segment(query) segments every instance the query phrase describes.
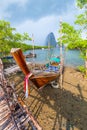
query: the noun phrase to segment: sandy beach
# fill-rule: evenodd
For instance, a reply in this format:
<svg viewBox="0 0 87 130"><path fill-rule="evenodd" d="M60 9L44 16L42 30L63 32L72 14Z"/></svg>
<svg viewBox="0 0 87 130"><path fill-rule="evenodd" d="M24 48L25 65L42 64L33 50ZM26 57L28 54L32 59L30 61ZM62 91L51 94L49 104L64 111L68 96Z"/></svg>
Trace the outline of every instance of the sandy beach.
<svg viewBox="0 0 87 130"><path fill-rule="evenodd" d="M15 89L17 94L23 99L29 109L32 113L35 118L39 123L43 130L87 130L87 78L83 77L83 76L80 72L73 68L69 67L65 67L63 77L63 87L61 88L53 88L49 85L45 87L41 90L39 90L31 83L30 82L31 86L30 95L26 100L24 97L23 87L24 83L24 76L21 71L13 75L9 76L9 80L10 82L14 81L15 85Z"/></svg>

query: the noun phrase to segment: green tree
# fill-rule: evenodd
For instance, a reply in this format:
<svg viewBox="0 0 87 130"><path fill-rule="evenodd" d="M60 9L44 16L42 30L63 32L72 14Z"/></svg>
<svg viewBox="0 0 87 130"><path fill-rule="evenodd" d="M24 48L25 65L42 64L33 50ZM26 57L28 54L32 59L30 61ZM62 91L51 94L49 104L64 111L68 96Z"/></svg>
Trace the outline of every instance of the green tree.
<svg viewBox="0 0 87 130"><path fill-rule="evenodd" d="M78 16L77 17L76 21L74 22L79 25L80 25L83 32L85 32L86 37L81 44L83 52L82 50L82 52L85 59L86 75L87 73L87 0L76 0L77 4L77 6L81 9L83 9L83 13Z"/></svg>
<svg viewBox="0 0 87 130"><path fill-rule="evenodd" d="M76 0L77 4L78 7L83 8L85 5L86 7L87 1L87 0Z"/></svg>
<svg viewBox="0 0 87 130"><path fill-rule="evenodd" d="M62 42L63 44L67 44L67 48L72 49L76 48L80 49L81 44L82 40L81 35L81 31L80 30L76 30L74 27L69 24L65 22L63 22L62 25Z"/></svg>
<svg viewBox="0 0 87 130"><path fill-rule="evenodd" d="M11 28L10 25L10 23L8 22L6 22L2 20L0 22L0 52L4 52L6 49L6 53L8 49L9 40L13 38L12 30L13 31L15 31L15 28Z"/></svg>
<svg viewBox="0 0 87 130"><path fill-rule="evenodd" d="M84 30L86 31L87 29L87 0L76 0L77 4L77 6L81 7L79 8L84 8L84 13L79 15L78 17L77 15L77 21L76 19L75 24L79 24L81 27L81 29L80 30L76 30L74 27L67 23L63 22L61 26L62 26L61 30L59 30L59 32L61 31L62 33L62 42L63 44L67 44L67 48L72 49L76 48L80 50L82 55L85 60L86 75L87 73L87 38L85 39L83 39L81 35Z"/></svg>
<svg viewBox="0 0 87 130"><path fill-rule="evenodd" d="M24 45L24 42L31 40L31 39L27 33L24 33L23 35L19 33L16 33L16 29L11 27L9 22L2 20L0 20L0 53L3 53L3 55L9 53L11 48L14 47L21 47L22 49L26 47L27 46L28 48L28 45Z"/></svg>
<svg viewBox="0 0 87 130"><path fill-rule="evenodd" d="M87 44L87 40L82 39L81 33L83 32L80 30L76 30L74 26L72 26L69 24L65 22L63 22L62 25L62 42L63 44L67 44L67 48L70 49L79 49L83 58L86 59L85 62L86 63L87 57L86 52ZM85 63L85 67L87 70L87 67Z"/></svg>

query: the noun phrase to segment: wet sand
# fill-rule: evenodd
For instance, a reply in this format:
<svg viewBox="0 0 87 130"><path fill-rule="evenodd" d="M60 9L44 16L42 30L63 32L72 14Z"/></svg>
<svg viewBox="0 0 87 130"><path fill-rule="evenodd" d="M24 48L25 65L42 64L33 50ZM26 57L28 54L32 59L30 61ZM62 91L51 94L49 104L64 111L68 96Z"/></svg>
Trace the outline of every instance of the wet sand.
<svg viewBox="0 0 87 130"><path fill-rule="evenodd" d="M83 75L78 71L73 68L67 67L65 67L63 77L63 87L61 88L53 88L49 85L45 87L41 90L39 90L31 83L30 82L31 86L30 95L26 100L24 97L23 85L24 81L24 76L21 72L10 76L9 78L10 82L14 81L15 83L15 88L16 92L25 102L28 108L29 108L33 115L39 123L42 126L43 130L87 130L87 78L83 77Z"/></svg>

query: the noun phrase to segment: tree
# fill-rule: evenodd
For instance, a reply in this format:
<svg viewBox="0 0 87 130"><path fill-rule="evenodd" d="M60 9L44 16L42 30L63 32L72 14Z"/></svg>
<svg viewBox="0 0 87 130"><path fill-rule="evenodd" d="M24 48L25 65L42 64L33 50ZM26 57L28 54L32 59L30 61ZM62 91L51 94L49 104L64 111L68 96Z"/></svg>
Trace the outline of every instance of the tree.
<svg viewBox="0 0 87 130"><path fill-rule="evenodd" d="M84 57L85 61L86 75L87 73L87 38L85 39L82 38L81 33L85 30L86 32L87 28L87 7L86 3L87 5L87 0L77 0L77 6L81 7L79 8L84 8L84 13L79 15L78 17L77 15L77 21L76 19L75 24L79 24L81 27L81 29L80 30L76 30L74 27L67 23L63 22L62 25L62 31L61 29L62 33L62 42L63 44L67 44L67 47L70 49L72 49L76 48L80 50L83 57Z"/></svg>
<svg viewBox="0 0 87 130"><path fill-rule="evenodd" d="M82 27L82 31L85 31L86 33L85 34L87 35L87 0L76 0L77 2L77 6L81 9L85 8L84 9L84 11L82 15L81 13L78 17L77 15L77 20L74 22ZM82 45L82 51L83 49L82 53L84 54L85 60L86 73L87 75L87 37L86 35L86 39L83 40Z"/></svg>
<svg viewBox="0 0 87 130"><path fill-rule="evenodd" d="M16 29L11 27L9 22L2 20L0 20L0 53L4 53L2 54L7 53L9 53L11 48L14 47L21 47L23 50L22 46L22 44L24 48L24 43L26 40L30 41L28 40L32 40L31 39L27 33L24 33L23 35L19 33L16 33Z"/></svg>
<svg viewBox="0 0 87 130"><path fill-rule="evenodd" d="M80 45L82 41L81 35L81 31L80 30L76 30L74 27L69 24L65 22L63 22L62 25L62 42L63 44L67 44L67 47L70 49L79 48L80 50Z"/></svg>
<svg viewBox="0 0 87 130"><path fill-rule="evenodd" d="M76 0L77 4L78 7L82 8L87 4L87 0Z"/></svg>
<svg viewBox="0 0 87 130"><path fill-rule="evenodd" d="M13 36L12 31L16 30L14 29L16 28L12 28L11 29L10 24L9 22L6 22L2 20L0 22L0 52L4 52L6 50L7 52L8 48L8 42L11 38L12 39Z"/></svg>
<svg viewBox="0 0 87 130"><path fill-rule="evenodd" d="M84 8L83 14L79 14L81 15L77 16L77 21L76 19L75 23L78 24L84 28L81 29L86 29L87 31L87 0L77 0L77 5L80 9Z"/></svg>
<svg viewBox="0 0 87 130"><path fill-rule="evenodd" d="M82 31L80 30L76 30L74 27L67 23L63 22L62 25L62 42L63 44L67 44L67 48L70 49L79 49L81 53L81 54L83 57L83 58L87 60L86 47L87 49L87 40L82 39L81 34ZM87 67L85 63L85 67L87 70ZM86 61L84 62L86 63Z"/></svg>

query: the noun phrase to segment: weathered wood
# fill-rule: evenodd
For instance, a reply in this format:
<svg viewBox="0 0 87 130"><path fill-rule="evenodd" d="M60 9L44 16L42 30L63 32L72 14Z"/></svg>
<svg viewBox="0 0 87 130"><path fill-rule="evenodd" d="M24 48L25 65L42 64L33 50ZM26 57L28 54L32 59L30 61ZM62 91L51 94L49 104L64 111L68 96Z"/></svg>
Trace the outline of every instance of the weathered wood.
<svg viewBox="0 0 87 130"><path fill-rule="evenodd" d="M8 68L4 69L4 73L5 75L9 75L16 72L20 71L20 70L19 66L15 65L13 66L12 66Z"/></svg>
<svg viewBox="0 0 87 130"><path fill-rule="evenodd" d="M23 72L25 75L29 74L30 71L29 70L27 65L26 64L24 56L20 48L15 49L14 47L12 50L11 48L11 53L13 56L15 60L20 67Z"/></svg>
<svg viewBox="0 0 87 130"><path fill-rule="evenodd" d="M4 87L0 85L0 97L2 94L3 97L1 101L0 99L0 130L5 130L3 129L8 130L8 129L11 130L14 126L15 128L15 130L18 130L18 128L11 114L11 111L8 103L7 102L7 98L6 100L7 96L5 94L5 92L4 92L2 87Z"/></svg>
<svg viewBox="0 0 87 130"><path fill-rule="evenodd" d="M30 113L27 108L25 104L21 103L23 104L19 103L21 102L21 100L20 98L17 97L15 92L13 86L12 87L7 85L6 79L5 79L3 71L3 65L1 59L0 61L0 130L19 130L23 129L26 130L28 125L31 124L28 122L32 122L31 125L32 123L31 127L32 125L32 130L42 130L42 129L34 118ZM19 101L18 99L19 99L20 99Z"/></svg>
<svg viewBox="0 0 87 130"><path fill-rule="evenodd" d="M42 72L43 73L40 73L34 76L30 77L30 79L34 84L35 86L36 84L37 88L39 88L43 87L47 84L54 80L58 79L59 75L59 72L58 74L50 72L46 73Z"/></svg>

